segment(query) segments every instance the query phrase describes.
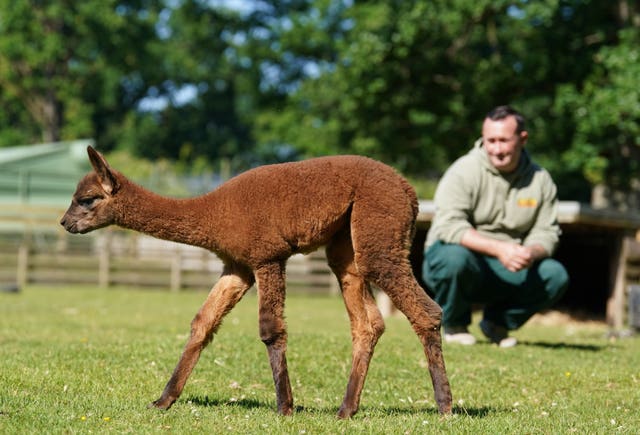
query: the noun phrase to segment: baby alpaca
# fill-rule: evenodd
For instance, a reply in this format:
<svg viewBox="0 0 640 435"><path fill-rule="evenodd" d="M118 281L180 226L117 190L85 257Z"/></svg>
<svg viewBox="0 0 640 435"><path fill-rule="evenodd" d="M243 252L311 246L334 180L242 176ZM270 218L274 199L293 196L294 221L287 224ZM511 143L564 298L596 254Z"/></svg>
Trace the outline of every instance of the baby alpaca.
<svg viewBox="0 0 640 435"><path fill-rule="evenodd" d="M160 238L201 247L217 253L225 265L222 276L212 289L191 324L191 333L181 357L161 396L151 405L166 410L178 399L202 351L212 339L224 317L256 281L259 301L259 335L266 346L272 370L279 414L290 415L293 411L293 401L286 360L287 332L284 318L286 261L293 254L310 252L325 245L329 265L339 282L351 325L352 343L352 365L344 398L338 412L339 418L348 418L356 413L374 347L384 330L384 323L371 292L370 284L378 286L406 316L424 346L439 412L445 414L451 413L452 400L442 352L440 331L441 309L416 282L408 259L418 208L415 192L408 183L391 168L374 160L357 156L320 157L301 162L262 166L238 175L208 194L190 199L172 199L157 195L133 183L109 165L100 153L89 147L88 154L94 170L80 181L69 208L60 222L70 233L84 233L113 224Z"/></svg>

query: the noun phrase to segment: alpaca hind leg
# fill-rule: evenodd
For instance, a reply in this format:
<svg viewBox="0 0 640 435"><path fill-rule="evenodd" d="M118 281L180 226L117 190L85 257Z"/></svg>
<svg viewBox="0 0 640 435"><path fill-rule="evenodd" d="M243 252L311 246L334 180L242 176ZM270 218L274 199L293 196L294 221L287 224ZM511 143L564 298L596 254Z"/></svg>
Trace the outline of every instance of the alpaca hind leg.
<svg viewBox="0 0 640 435"><path fill-rule="evenodd" d="M399 196L385 195L375 192L368 196L364 196L352 206L351 219L351 233L355 254L355 261L359 272L363 275L365 280L377 286L389 296L396 307L405 314L422 343L428 362L436 400L440 413L451 413L452 400L442 352L440 329L442 312L440 307L430 298L417 282L413 274L409 260L410 249L415 219L415 209L409 202L403 206Z"/></svg>
<svg viewBox="0 0 640 435"><path fill-rule="evenodd" d="M283 415L291 415L293 411L293 399L286 361L287 333L284 318L285 286L284 263L272 263L259 268L256 272L259 300L259 320L260 338L266 345L273 376L275 387L277 406L278 412Z"/></svg>
<svg viewBox="0 0 640 435"><path fill-rule="evenodd" d="M213 334L218 330L223 318L237 303L244 295L254 282L250 270L238 275L225 271L220 279L212 289L204 303L194 318L191 324L191 334L178 363L160 398L149 405L161 409L169 409L181 394L188 378L199 359L201 352L213 338Z"/></svg>
<svg viewBox="0 0 640 435"><path fill-rule="evenodd" d="M383 319L372 295L369 284L364 280L355 267L352 243L348 232L336 236L327 248L328 261L340 284L345 305L350 319L352 340L352 366L344 398L338 412L338 418L348 418L354 415L358 410L362 391L375 346L385 327Z"/></svg>
<svg viewBox="0 0 640 435"><path fill-rule="evenodd" d="M452 404L452 398L443 355L440 329L442 312L441 308L430 298L414 278L408 261L401 266L395 264L388 267L395 267L398 272L398 276L392 277L381 277L374 283L387 293L396 307L405 314L422 343L427 360L434 390L435 398L440 414L451 414Z"/></svg>

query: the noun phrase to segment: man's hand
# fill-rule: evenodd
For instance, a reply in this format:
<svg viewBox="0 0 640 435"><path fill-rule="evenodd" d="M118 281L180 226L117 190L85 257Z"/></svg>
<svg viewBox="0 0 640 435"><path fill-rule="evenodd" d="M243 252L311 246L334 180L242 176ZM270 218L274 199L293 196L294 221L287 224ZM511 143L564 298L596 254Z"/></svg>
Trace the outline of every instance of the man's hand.
<svg viewBox="0 0 640 435"><path fill-rule="evenodd" d="M466 231L461 240L461 244L471 250L490 256L496 257L507 270L515 272L528 268L537 260L548 256L548 254L542 246L538 245L524 246L510 242L496 240L485 236L479 233L475 229L471 229Z"/></svg>
<svg viewBox="0 0 640 435"><path fill-rule="evenodd" d="M535 260L535 256L530 247L529 247L507 242L501 242L502 246L498 253L497 257L506 269L512 272L516 272L531 266Z"/></svg>

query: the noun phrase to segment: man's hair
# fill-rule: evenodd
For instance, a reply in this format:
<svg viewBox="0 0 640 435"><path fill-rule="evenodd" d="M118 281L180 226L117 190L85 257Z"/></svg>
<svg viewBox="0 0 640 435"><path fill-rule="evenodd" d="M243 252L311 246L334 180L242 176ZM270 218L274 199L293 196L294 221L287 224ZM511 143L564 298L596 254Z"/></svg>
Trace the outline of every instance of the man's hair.
<svg viewBox="0 0 640 435"><path fill-rule="evenodd" d="M520 133L526 129L525 124L525 119L523 115L516 110L510 106L506 105L498 106L487 113L486 118L496 121L504 119L510 116L514 117L517 123L516 133Z"/></svg>

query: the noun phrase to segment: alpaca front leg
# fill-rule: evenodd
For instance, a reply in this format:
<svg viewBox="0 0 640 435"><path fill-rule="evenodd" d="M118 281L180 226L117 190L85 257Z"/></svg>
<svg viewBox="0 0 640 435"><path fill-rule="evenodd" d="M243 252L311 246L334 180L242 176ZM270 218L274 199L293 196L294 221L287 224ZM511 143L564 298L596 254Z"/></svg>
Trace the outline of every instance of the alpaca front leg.
<svg viewBox="0 0 640 435"><path fill-rule="evenodd" d="M213 288L191 324L191 334L180 359L160 398L149 405L161 409L169 409L181 394L188 378L199 359L202 351L212 339L214 333L218 330L223 318L237 303L244 295L252 284L252 278L244 279L239 275L223 275Z"/></svg>
<svg viewBox="0 0 640 435"><path fill-rule="evenodd" d="M259 319L260 337L267 347L275 388L278 412L283 415L291 415L293 411L293 399L288 372L286 357L287 339L286 325L284 319L285 279L284 274L284 263L275 263L264 266L256 271L256 276L258 284L259 302Z"/></svg>

